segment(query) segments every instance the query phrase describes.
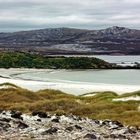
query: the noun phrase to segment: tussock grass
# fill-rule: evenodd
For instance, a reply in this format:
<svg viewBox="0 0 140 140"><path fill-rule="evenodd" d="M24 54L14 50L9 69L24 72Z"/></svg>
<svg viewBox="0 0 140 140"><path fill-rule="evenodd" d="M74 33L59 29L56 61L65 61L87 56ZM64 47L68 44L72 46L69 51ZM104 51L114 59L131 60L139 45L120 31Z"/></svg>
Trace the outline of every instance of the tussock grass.
<svg viewBox="0 0 140 140"><path fill-rule="evenodd" d="M129 93L122 95L117 95L116 93L108 91L109 92L99 92L95 94L97 95L85 97L83 96L77 96L66 94L58 90L42 90L35 92L24 89L21 88L16 86L9 83L8 82L8 86L10 84L10 88L6 88L0 89L0 109L9 110L9 109L13 109L18 110L23 112L40 111L44 111L52 113L63 114L70 114L70 113L81 116L96 119L107 119L118 120L127 125L139 125L140 127L140 111L138 111L138 106L140 105L140 101L115 102L111 101L116 98L126 97L135 95L139 95L140 91L131 93Z"/></svg>
<svg viewBox="0 0 140 140"><path fill-rule="evenodd" d="M5 86L7 86L15 88L21 88L16 85L11 83L5 82L7 83L4 83L0 84L0 87Z"/></svg>
<svg viewBox="0 0 140 140"><path fill-rule="evenodd" d="M125 93L125 94L119 96L118 98L123 98L133 96L140 96L140 91L136 91L136 92L129 93Z"/></svg>
<svg viewBox="0 0 140 140"><path fill-rule="evenodd" d="M40 90L37 92L35 93L38 95L46 99L52 99L52 100L56 99L69 98L75 98L75 96L69 94L65 94L64 92L57 90L45 89L47 90Z"/></svg>

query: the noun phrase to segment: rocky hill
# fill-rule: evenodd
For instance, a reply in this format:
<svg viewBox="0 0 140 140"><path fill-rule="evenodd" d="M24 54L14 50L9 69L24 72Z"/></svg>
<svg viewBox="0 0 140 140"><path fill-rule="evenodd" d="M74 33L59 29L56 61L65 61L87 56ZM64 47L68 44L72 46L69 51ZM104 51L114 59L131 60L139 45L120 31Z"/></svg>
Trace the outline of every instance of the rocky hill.
<svg viewBox="0 0 140 140"><path fill-rule="evenodd" d="M115 26L106 29L98 30L72 29L74 28L55 28L43 29L39 30L25 31L10 33L0 33L0 49L3 50L25 51L46 54L140 54L140 30L126 28L124 27L119 27Z"/></svg>

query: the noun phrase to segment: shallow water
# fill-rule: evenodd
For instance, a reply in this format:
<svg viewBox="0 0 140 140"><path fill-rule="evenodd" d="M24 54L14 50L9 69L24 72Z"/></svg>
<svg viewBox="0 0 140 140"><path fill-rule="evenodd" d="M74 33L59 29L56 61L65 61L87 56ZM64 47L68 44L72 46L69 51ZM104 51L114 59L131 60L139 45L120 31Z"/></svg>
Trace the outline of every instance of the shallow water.
<svg viewBox="0 0 140 140"><path fill-rule="evenodd" d="M111 63L115 63L119 64L123 63L130 64L134 64L135 62L140 63L140 55L127 55L123 56L122 54L122 56L118 56L104 55L95 55L95 57L99 58Z"/></svg>
<svg viewBox="0 0 140 140"><path fill-rule="evenodd" d="M138 70L78 70L80 71L72 70L52 70L24 69L0 69L0 75L4 78L0 77L0 83L10 82L19 86L25 88L36 91L42 89L53 89L60 90L67 93L77 95L79 95L92 92L109 91L113 91L119 94L122 94L128 92L132 92L140 90L140 71Z"/></svg>
<svg viewBox="0 0 140 140"><path fill-rule="evenodd" d="M54 82L76 83L80 83L97 84L101 83L110 84L129 85L140 85L140 70L58 70L54 71L41 71L29 72L13 75L12 74L13 78L15 78L33 80L37 81Z"/></svg>

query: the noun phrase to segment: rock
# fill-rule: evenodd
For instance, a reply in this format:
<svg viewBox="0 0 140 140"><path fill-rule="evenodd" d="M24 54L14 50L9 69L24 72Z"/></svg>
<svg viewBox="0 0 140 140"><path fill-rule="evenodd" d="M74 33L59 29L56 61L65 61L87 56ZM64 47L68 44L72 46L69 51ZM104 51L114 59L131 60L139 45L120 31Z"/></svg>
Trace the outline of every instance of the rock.
<svg viewBox="0 0 140 140"><path fill-rule="evenodd" d="M66 113L57 113L54 115L59 117L65 114Z"/></svg>
<svg viewBox="0 0 140 140"><path fill-rule="evenodd" d="M38 116L36 115L40 114L40 112L34 111L32 112L32 116Z"/></svg>
<svg viewBox="0 0 140 140"><path fill-rule="evenodd" d="M126 133L135 134L137 132L137 128L136 127L132 127L132 126L128 128L127 129L125 133L128 134Z"/></svg>
<svg viewBox="0 0 140 140"><path fill-rule="evenodd" d="M2 108L1 110L0 108L0 115L3 111Z"/></svg>
<svg viewBox="0 0 140 140"><path fill-rule="evenodd" d="M110 138L115 139L120 139L118 140L122 139L126 139L126 136L121 134L115 135L116 134L112 134L111 133Z"/></svg>
<svg viewBox="0 0 140 140"><path fill-rule="evenodd" d="M77 116L72 115L69 117L77 121L82 121L82 118Z"/></svg>
<svg viewBox="0 0 140 140"><path fill-rule="evenodd" d="M0 127L3 129L1 130L8 131L6 130L12 126L8 123L2 122L0 122Z"/></svg>
<svg viewBox="0 0 140 140"><path fill-rule="evenodd" d="M102 126L107 126L111 128L109 129L118 129L124 126L119 122L117 121L105 120L106 121L102 121L101 126L104 125Z"/></svg>
<svg viewBox="0 0 140 140"><path fill-rule="evenodd" d="M47 116L48 116L46 112L40 112L42 111L37 112L39 111L34 111L33 113L32 111L32 116L37 116L37 115L41 118L47 118Z"/></svg>
<svg viewBox="0 0 140 140"><path fill-rule="evenodd" d="M51 128L41 133L42 135L46 135L51 134L51 135L57 132L58 130L58 128L54 127Z"/></svg>
<svg viewBox="0 0 140 140"><path fill-rule="evenodd" d="M11 109L10 114L20 113L22 116L22 113L20 111L12 110Z"/></svg>
<svg viewBox="0 0 140 140"><path fill-rule="evenodd" d="M84 137L84 138L89 139L97 139L96 135L94 134L86 134Z"/></svg>
<svg viewBox="0 0 140 140"><path fill-rule="evenodd" d="M10 124L6 122L1 122L0 120L0 134L2 130L3 131L8 131L8 127L9 128L12 126Z"/></svg>
<svg viewBox="0 0 140 140"><path fill-rule="evenodd" d="M5 115L7 114L3 111L2 114Z"/></svg>
<svg viewBox="0 0 140 140"><path fill-rule="evenodd" d="M82 118L81 117L77 117L78 121L82 121Z"/></svg>
<svg viewBox="0 0 140 140"><path fill-rule="evenodd" d="M110 120L106 120L102 122L102 126L103 125L109 126L109 125L111 121Z"/></svg>
<svg viewBox="0 0 140 140"><path fill-rule="evenodd" d="M68 126L65 130L69 131L73 131L73 127L71 125L69 128Z"/></svg>
<svg viewBox="0 0 140 140"><path fill-rule="evenodd" d="M71 114L72 115L69 115L70 118L74 120L77 120L77 117Z"/></svg>
<svg viewBox="0 0 140 140"><path fill-rule="evenodd" d="M82 127L78 125L75 125L76 130L77 129L82 130Z"/></svg>
<svg viewBox="0 0 140 140"><path fill-rule="evenodd" d="M92 140L96 139L105 140L123 140L127 139L132 140L140 139L140 134L139 127L131 126L127 127L122 125L121 123L117 121L105 120L95 120L87 118L82 118L81 117L82 121L78 121L81 120L76 116L69 116L64 115L60 116L56 115L49 115L50 119L49 117L43 119L37 116L43 113L37 112L31 113L36 116L34 116L34 117L28 114L22 114L23 120L16 119L9 116L14 115L20 115L18 116L19 118L22 113L21 113L17 111L13 111L9 115L9 111L2 111L6 113L4 114L6 115L0 114L0 139L3 138L10 139L11 137L15 139L61 139L59 140L68 139L75 139Z"/></svg>
<svg viewBox="0 0 140 140"><path fill-rule="evenodd" d="M59 118L58 117L53 119L50 121L57 123L59 123Z"/></svg>
<svg viewBox="0 0 140 140"><path fill-rule="evenodd" d="M10 118L0 118L0 121L7 122L9 123L11 120Z"/></svg>
<svg viewBox="0 0 140 140"><path fill-rule="evenodd" d="M120 127L116 125L112 125L111 127L110 125L110 129L119 129Z"/></svg>
<svg viewBox="0 0 140 140"><path fill-rule="evenodd" d="M110 136L108 135L103 135L104 138L109 139Z"/></svg>
<svg viewBox="0 0 140 140"><path fill-rule="evenodd" d="M30 127L26 124L22 122L17 122L19 123L18 128L23 129Z"/></svg>
<svg viewBox="0 0 140 140"><path fill-rule="evenodd" d="M100 123L100 121L98 120L92 119L93 122L99 125Z"/></svg>
<svg viewBox="0 0 140 140"><path fill-rule="evenodd" d="M114 124L120 127L124 127L123 126L119 121L112 121L112 124Z"/></svg>
<svg viewBox="0 0 140 140"><path fill-rule="evenodd" d="M37 119L38 122L41 122L41 119Z"/></svg>
<svg viewBox="0 0 140 140"><path fill-rule="evenodd" d="M23 120L22 116L21 118L22 113L18 111L11 111L11 117L14 118Z"/></svg>

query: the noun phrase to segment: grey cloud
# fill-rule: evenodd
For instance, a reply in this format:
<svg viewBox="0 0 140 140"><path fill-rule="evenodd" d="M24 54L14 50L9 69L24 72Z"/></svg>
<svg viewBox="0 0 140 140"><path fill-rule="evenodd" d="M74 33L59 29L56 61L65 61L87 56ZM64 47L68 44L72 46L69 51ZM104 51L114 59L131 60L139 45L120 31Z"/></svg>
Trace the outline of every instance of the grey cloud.
<svg viewBox="0 0 140 140"><path fill-rule="evenodd" d="M105 28L111 26L117 25L120 26L124 26L132 28L140 28L140 1L138 0L132 0L134 1L126 0L29 0L0 0L0 31L12 31L23 30L43 28L56 27L65 27L88 28L93 28L91 29L100 28Z"/></svg>

